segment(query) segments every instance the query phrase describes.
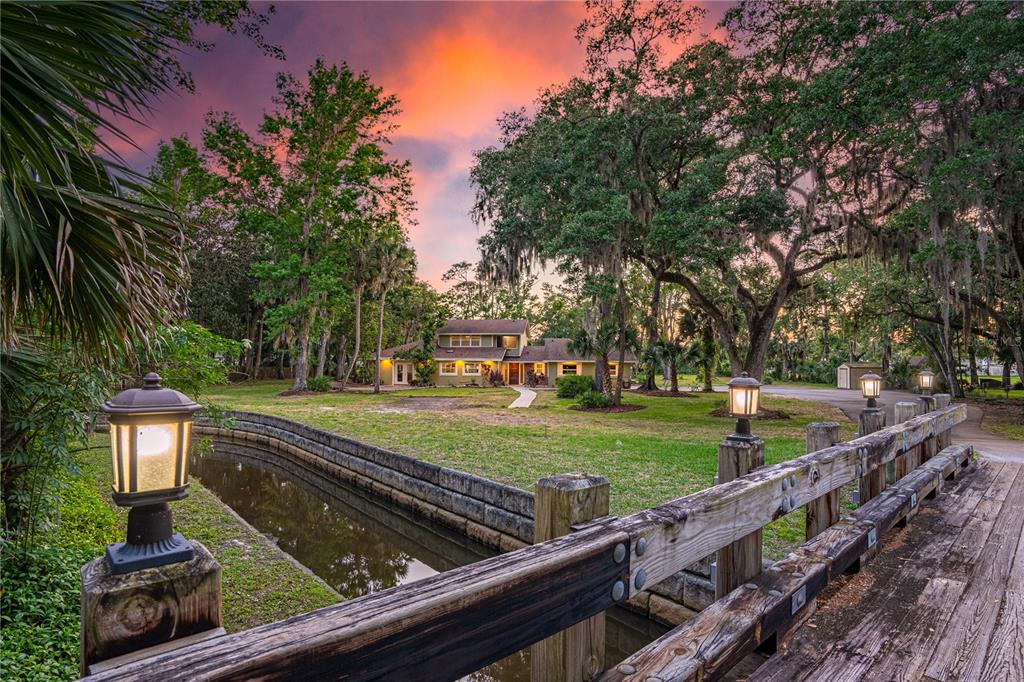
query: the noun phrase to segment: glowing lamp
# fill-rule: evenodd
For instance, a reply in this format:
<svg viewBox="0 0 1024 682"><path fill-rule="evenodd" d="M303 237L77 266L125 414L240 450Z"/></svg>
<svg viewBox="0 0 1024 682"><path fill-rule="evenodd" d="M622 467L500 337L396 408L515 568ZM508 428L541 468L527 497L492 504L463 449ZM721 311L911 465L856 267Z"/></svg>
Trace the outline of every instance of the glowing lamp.
<svg viewBox="0 0 1024 682"><path fill-rule="evenodd" d="M754 378L750 377L744 372L739 376L734 378L728 383L729 409L731 415L737 418L736 432L728 438L735 440L754 440L750 428L750 419L757 415L759 405L760 383Z"/></svg>
<svg viewBox="0 0 1024 682"><path fill-rule="evenodd" d="M149 373L144 378L144 387L126 390L104 403L102 410L109 416L111 449L113 468L113 501L120 506L129 507L127 540L107 547L107 557L113 573L118 574L193 559L192 545L172 529L172 515L167 502L186 498L188 481L187 469L193 414L202 407L178 391L161 387L159 374Z"/></svg>
<svg viewBox="0 0 1024 682"><path fill-rule="evenodd" d="M877 408L876 400L880 395L882 382L882 378L878 375L874 373L866 373L860 378L861 384L862 394L867 400L867 408Z"/></svg>
<svg viewBox="0 0 1024 682"><path fill-rule="evenodd" d="M918 384L924 395L930 395L934 386L935 374L929 370L925 369L918 374Z"/></svg>

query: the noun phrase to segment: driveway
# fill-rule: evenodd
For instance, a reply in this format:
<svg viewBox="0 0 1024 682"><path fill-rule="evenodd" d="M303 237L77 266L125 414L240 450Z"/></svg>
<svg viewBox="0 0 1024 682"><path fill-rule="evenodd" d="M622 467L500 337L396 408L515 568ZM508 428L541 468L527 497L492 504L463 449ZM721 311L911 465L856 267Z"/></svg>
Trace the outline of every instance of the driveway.
<svg viewBox="0 0 1024 682"><path fill-rule="evenodd" d="M979 408L969 405L967 411L967 420L954 428L953 435L953 442L973 445L976 451L993 460L1020 463L1024 463L1024 442L1011 440L985 431L980 426L983 414ZM765 394L826 403L836 406L855 422L866 403L859 391L830 388L811 388L769 385L763 385L762 390ZM886 390L878 400L879 406L885 408L888 424L894 423L894 406L896 402L917 401L918 395L907 391Z"/></svg>

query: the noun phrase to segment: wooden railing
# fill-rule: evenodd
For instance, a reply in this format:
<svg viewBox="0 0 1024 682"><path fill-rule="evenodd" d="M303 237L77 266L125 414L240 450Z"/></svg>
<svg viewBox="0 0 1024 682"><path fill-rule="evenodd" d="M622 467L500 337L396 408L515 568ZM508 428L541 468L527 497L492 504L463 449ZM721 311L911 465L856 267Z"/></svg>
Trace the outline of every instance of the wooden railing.
<svg viewBox="0 0 1024 682"><path fill-rule="evenodd" d="M281 621L184 647L90 677L95 680L206 679L231 680L416 679L421 681L453 679L476 670L611 607L715 551L909 453L925 449L967 416L964 405L954 405L795 459L759 469L743 477L620 519L610 518L578 532L443 573L436 576ZM960 446L944 450L846 519L840 521L782 561L605 674L605 679L714 679L741 656L787 628L803 607L828 581L874 550L881 533L914 513L921 499L968 461L971 449Z"/></svg>

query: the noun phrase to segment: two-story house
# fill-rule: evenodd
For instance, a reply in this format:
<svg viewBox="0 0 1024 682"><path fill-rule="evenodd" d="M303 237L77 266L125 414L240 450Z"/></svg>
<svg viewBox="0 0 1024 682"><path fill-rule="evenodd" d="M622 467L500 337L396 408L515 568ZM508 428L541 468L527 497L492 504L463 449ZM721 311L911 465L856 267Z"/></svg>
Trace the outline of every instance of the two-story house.
<svg viewBox="0 0 1024 682"><path fill-rule="evenodd" d="M433 357L438 367L431 381L438 385L487 384L491 373L500 372L503 383L510 385L532 384L554 386L557 378L567 375L595 376L596 359L571 352L568 338L542 338L542 345L528 345L527 320L475 320L451 319L438 331ZM411 361L398 357L404 352L422 346L422 342L414 342L381 351L381 382L386 385L411 385L415 377ZM636 357L627 352L624 377L627 381L635 368ZM616 377L619 370L617 362L610 362L609 371Z"/></svg>

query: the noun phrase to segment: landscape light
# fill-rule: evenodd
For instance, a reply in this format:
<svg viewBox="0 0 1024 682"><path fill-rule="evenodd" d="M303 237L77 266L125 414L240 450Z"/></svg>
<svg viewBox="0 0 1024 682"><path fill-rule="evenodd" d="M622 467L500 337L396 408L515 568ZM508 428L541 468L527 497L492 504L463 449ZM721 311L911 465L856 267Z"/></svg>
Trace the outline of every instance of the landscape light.
<svg viewBox="0 0 1024 682"><path fill-rule="evenodd" d="M734 378L728 383L729 401L729 410L731 415L737 418L736 432L729 437L729 439L751 441L756 439L751 433L750 421L758 412L759 403L760 383L754 378L750 377L746 372L742 372L740 376Z"/></svg>
<svg viewBox="0 0 1024 682"><path fill-rule="evenodd" d="M187 470L193 414L202 407L178 391L161 387L159 374L149 373L144 378L144 387L126 390L104 403L102 410L109 416L111 450L113 466L113 501L120 506L129 507L127 540L107 547L106 553L112 572L118 574L193 559L192 545L172 529L172 517L168 502L185 498L188 478Z"/></svg>
<svg viewBox="0 0 1024 682"><path fill-rule="evenodd" d="M935 376L934 373L929 370L925 369L918 374L918 383L924 395L930 395L934 386L934 380Z"/></svg>
<svg viewBox="0 0 1024 682"><path fill-rule="evenodd" d="M877 408L876 398L878 398L881 392L882 378L878 375L874 373L866 373L861 378L862 395L867 399L867 408Z"/></svg>

